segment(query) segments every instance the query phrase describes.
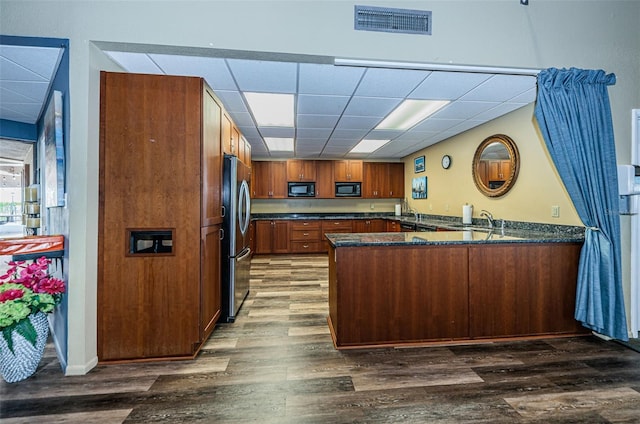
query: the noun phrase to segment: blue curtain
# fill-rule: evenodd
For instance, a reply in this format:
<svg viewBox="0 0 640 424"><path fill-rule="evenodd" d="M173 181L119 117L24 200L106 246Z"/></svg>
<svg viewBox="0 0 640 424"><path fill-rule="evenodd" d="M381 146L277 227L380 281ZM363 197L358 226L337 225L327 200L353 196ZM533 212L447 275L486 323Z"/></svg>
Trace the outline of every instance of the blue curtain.
<svg viewBox="0 0 640 424"><path fill-rule="evenodd" d="M599 333L620 340L628 340L621 273L621 246L616 158L613 130L607 85L615 85L615 75L600 70L560 69L550 68L538 74L538 94L535 109L535 116L551 157L581 219L586 227L585 240L581 253L577 286L575 317L582 325Z"/></svg>

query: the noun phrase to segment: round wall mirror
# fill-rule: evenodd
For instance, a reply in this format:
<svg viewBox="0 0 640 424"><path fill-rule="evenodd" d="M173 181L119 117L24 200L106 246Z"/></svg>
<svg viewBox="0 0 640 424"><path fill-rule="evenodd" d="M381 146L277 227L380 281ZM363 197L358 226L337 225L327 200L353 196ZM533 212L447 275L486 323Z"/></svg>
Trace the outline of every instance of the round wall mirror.
<svg viewBox="0 0 640 424"><path fill-rule="evenodd" d="M514 142L510 137L500 134L496 134L487 138L480 144L475 153L472 166L473 179L478 189L484 194L489 197L498 197L507 193L514 186L519 170L519 154L516 146Z"/></svg>

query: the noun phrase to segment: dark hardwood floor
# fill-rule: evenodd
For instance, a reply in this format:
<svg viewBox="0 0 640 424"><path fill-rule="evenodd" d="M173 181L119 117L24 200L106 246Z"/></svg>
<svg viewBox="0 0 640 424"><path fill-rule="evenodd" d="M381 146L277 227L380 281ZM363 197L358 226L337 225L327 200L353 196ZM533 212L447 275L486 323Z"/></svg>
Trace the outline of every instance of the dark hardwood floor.
<svg viewBox="0 0 640 424"><path fill-rule="evenodd" d="M36 375L21 383L0 383L0 423L13 423L309 423L640 423L640 354L615 342L607 342L593 336L526 341L411 348L337 351L333 347L327 325L327 256L261 256L253 259L251 291L235 324L219 324L196 360L190 361L98 366L85 376L64 377L50 345Z"/></svg>

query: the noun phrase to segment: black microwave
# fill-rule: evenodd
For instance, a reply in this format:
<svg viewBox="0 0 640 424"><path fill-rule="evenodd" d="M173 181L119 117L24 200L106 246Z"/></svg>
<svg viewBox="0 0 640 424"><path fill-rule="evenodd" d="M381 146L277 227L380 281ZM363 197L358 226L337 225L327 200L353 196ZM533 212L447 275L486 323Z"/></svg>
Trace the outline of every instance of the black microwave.
<svg viewBox="0 0 640 424"><path fill-rule="evenodd" d="M335 182L335 197L361 197L361 182Z"/></svg>
<svg viewBox="0 0 640 424"><path fill-rule="evenodd" d="M288 197L315 197L315 182L288 182Z"/></svg>

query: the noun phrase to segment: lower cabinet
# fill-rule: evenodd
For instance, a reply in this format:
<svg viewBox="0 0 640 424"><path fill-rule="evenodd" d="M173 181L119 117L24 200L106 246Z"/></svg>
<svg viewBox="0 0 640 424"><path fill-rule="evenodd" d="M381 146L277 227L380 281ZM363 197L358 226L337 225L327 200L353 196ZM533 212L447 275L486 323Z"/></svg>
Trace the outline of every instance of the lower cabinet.
<svg viewBox="0 0 640 424"><path fill-rule="evenodd" d="M386 220L382 219L361 219L357 220L354 220L353 225L354 232L360 233L381 232L387 232L387 227Z"/></svg>
<svg viewBox="0 0 640 424"><path fill-rule="evenodd" d="M290 249L289 222L286 220L259 220L255 222L255 254L289 253Z"/></svg>
<svg viewBox="0 0 640 424"><path fill-rule="evenodd" d="M291 253L317 253L326 251L322 240L323 234L321 231L321 221L317 220L303 220L305 221L292 220L290 223L290 249Z"/></svg>

